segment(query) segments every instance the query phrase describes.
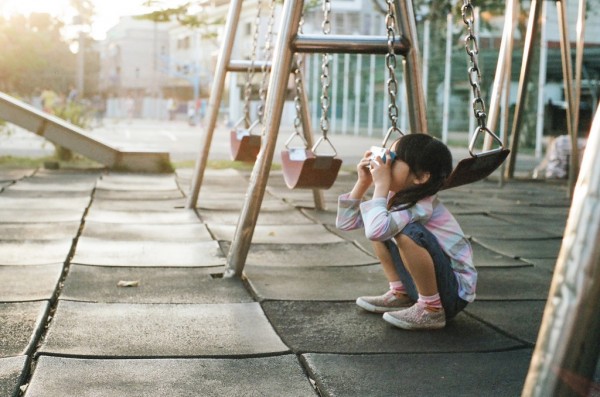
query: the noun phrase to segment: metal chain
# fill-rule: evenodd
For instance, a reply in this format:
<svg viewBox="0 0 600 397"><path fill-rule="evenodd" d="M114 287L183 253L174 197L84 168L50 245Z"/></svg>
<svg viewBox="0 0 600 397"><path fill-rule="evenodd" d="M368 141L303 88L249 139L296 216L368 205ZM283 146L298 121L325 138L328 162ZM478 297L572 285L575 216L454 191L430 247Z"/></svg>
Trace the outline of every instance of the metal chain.
<svg viewBox="0 0 600 397"><path fill-rule="evenodd" d="M272 41L275 12L275 0L271 0L270 5L270 13L267 28L264 50L264 63L261 69L262 79L259 91L260 102L257 111L257 117L262 124L266 102L266 98L268 87L268 83L267 62L272 61Z"/></svg>
<svg viewBox="0 0 600 397"><path fill-rule="evenodd" d="M295 79L295 94L294 101L295 109L296 113L293 125L294 125L295 134L303 138L301 129L302 127L301 115L302 107L301 96L303 95L302 88L302 76L301 71L303 59L299 53L295 53L295 59L296 67L294 71ZM299 22L298 33L302 34L303 31L304 17L302 16Z"/></svg>
<svg viewBox="0 0 600 397"><path fill-rule="evenodd" d="M393 0L386 0L387 5L388 7L385 19L387 34L387 38L388 52L385 58L386 66L389 73L389 77L387 81L388 94L390 99L388 107L388 114L391 124L390 131L397 130L402 134L398 127L398 119L399 111L397 105L398 83L395 72L397 63L394 46L395 38L395 20Z"/></svg>
<svg viewBox="0 0 600 397"><path fill-rule="evenodd" d="M261 22L261 6L262 0L258 0L257 5L257 13L255 18L254 29L254 33L252 43L252 47L250 59L250 65L247 72L247 78L245 86L244 95L244 106L243 110L245 119L246 127L247 128L251 125L250 110L250 100L252 92L252 81L255 75L254 70L254 66L256 59L258 43L260 22Z"/></svg>
<svg viewBox="0 0 600 397"><path fill-rule="evenodd" d="M465 48L470 60L470 65L468 69L468 75L470 86L471 84L474 99L472 104L474 115L478 122L479 128L487 131L486 122L487 115L484 101L481 94L481 72L478 63L478 55L479 51L477 38L474 32L475 12L470 0L463 0L463 5L461 9L462 17L464 23L467 29L467 33L465 37Z"/></svg>
<svg viewBox="0 0 600 397"><path fill-rule="evenodd" d="M330 125L328 117L328 114L330 103L328 90L330 85L329 66L329 54L324 52L322 60L321 87L322 85L321 106L322 112L320 120L320 127L323 138L327 140L327 135ZM331 5L330 0L324 0L322 8L324 16L322 24L323 34L326 35L331 32L331 27L329 15L331 10Z"/></svg>

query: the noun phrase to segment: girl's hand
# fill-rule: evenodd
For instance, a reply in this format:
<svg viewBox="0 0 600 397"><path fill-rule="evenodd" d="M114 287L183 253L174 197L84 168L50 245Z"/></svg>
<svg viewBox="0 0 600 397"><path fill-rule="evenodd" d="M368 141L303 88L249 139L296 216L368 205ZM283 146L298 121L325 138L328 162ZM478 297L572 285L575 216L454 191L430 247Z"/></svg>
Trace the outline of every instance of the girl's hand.
<svg viewBox="0 0 600 397"><path fill-rule="evenodd" d="M362 199L367 190L369 189L373 181L369 167L369 160L371 155L371 151L366 151L362 159L358 162L357 167L358 178L353 189L352 190L349 197L353 199Z"/></svg>
<svg viewBox="0 0 600 397"><path fill-rule="evenodd" d="M391 184L392 174L391 172L392 162L389 150L386 150L385 161L380 157L378 156L370 162L371 166L370 173L375 186L374 197L383 197L387 198Z"/></svg>
<svg viewBox="0 0 600 397"><path fill-rule="evenodd" d="M373 179L370 170L370 158L372 154L370 150L366 151L362 158L357 165L358 183L360 183L368 188L373 183Z"/></svg>

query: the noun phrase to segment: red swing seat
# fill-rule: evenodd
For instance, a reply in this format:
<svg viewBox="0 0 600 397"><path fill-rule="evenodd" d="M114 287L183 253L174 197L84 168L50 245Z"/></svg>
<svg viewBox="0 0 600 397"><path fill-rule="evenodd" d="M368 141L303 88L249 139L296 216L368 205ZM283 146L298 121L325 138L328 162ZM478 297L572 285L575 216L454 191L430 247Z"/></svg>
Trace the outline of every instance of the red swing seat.
<svg viewBox="0 0 600 397"><path fill-rule="evenodd" d="M504 148L500 139L495 134L485 127L479 127L473 137L469 146L469 151L472 157L462 159L447 178L441 190L452 188L475 182L483 179L487 177L501 165L509 155L510 150ZM494 149L477 154L473 153L473 147L478 135L482 130L491 135L494 140L500 144L499 148Z"/></svg>
<svg viewBox="0 0 600 397"><path fill-rule="evenodd" d="M252 134L252 129L259 124L257 120L248 128L235 128L230 131L230 151L232 160L236 161L252 163L255 162L261 147L262 141L261 135ZM240 124L239 121L236 125Z"/></svg>
<svg viewBox="0 0 600 397"><path fill-rule="evenodd" d="M313 147L312 149L304 148L288 148L286 143L286 147L281 153L282 167L285 184L291 189L328 189L334 184L342 164L342 160L337 157L337 153L330 154L324 155L316 154L316 148L324 141L330 141L322 136Z"/></svg>

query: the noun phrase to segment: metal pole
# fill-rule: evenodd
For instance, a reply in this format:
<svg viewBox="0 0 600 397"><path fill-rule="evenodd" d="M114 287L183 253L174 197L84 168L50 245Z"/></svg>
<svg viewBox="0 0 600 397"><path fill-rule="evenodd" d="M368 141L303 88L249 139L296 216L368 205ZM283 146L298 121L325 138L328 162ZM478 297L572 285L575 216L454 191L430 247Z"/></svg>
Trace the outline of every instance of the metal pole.
<svg viewBox="0 0 600 397"><path fill-rule="evenodd" d="M542 159L542 144L544 127L545 97L544 92L547 76L547 55L548 51L547 28L547 2L544 2L543 5L541 21L540 48L540 60L539 67L538 92L537 111L536 134L536 141L535 154L537 159Z"/></svg>
<svg viewBox="0 0 600 397"><path fill-rule="evenodd" d="M534 46L534 41L537 34L537 27L541 12L542 0L532 0L530 7L528 26L525 39L522 63L521 68L519 84L517 94L517 100L514 115L511 136L511 152L508 161L507 167L505 171L505 177L509 179L513 177L518 150L519 136L527 90L527 84L529 77L530 69Z"/></svg>
<svg viewBox="0 0 600 397"><path fill-rule="evenodd" d="M358 54L356 62L357 67L357 71L355 74L354 86L355 94L355 105L354 109L355 113L354 118L354 135L359 136L360 118L360 112L362 92L362 54Z"/></svg>
<svg viewBox="0 0 600 397"><path fill-rule="evenodd" d="M331 76L332 80L331 89L331 104L330 111L331 109L330 124L330 132L335 133L337 132L337 114L338 90L339 86L338 82L339 70L339 54L333 54L331 58L333 65Z"/></svg>
<svg viewBox="0 0 600 397"><path fill-rule="evenodd" d="M368 114L368 136L372 136L373 134L374 115L375 95L375 72L376 60L374 55L370 55L369 72L369 91Z"/></svg>
<svg viewBox="0 0 600 397"><path fill-rule="evenodd" d="M344 67L343 80L342 91L343 95L342 104L342 134L348 134L348 121L349 117L348 113L349 99L349 79L350 75L349 71L350 67L350 54L344 54Z"/></svg>
<svg viewBox="0 0 600 397"><path fill-rule="evenodd" d="M418 40L413 4L411 0L394 0L395 9L396 9L397 26L399 27L401 36L408 40L410 45L410 49L403 62L405 69L404 75L406 80L406 89L408 98L409 120L412 133L428 133L426 107L425 98L422 83L420 59Z"/></svg>
<svg viewBox="0 0 600 397"><path fill-rule="evenodd" d="M274 50L273 64L269 82L269 88L266 100L264 120L265 138L252 172L246 197L232 242L227 260L227 267L224 275L228 277L242 275L268 180L269 173L277 140L293 57L290 45L292 38L296 35L304 4L304 0L285 0L283 5L281 22L279 32Z"/></svg>
<svg viewBox="0 0 600 397"><path fill-rule="evenodd" d="M227 70L230 60L242 6L242 0L232 0L230 6L226 24L226 28L220 53L218 59L210 97L208 107L208 119L204 139L198 159L195 166L190 192L186 206L189 209L196 206L203 179L218 115L224 87Z"/></svg>
<svg viewBox="0 0 600 397"><path fill-rule="evenodd" d="M574 117L573 126L576 133L579 131L579 112L581 97L581 82L583 61L584 43L585 28L586 8L586 0L580 0L579 3L578 18L576 28L577 39L576 46L575 75L575 93L574 97L575 101L574 105Z"/></svg>
<svg viewBox="0 0 600 397"><path fill-rule="evenodd" d="M513 17L516 0L508 0L505 6L505 19L503 32L493 84L487 121L487 127L493 131L495 130L498 124L500 105L503 90L505 86L505 80L511 81L511 76L505 74L507 58L512 59L512 51L508 51L508 46L512 46L513 39L514 21ZM493 142L489 134L486 134L484 148L487 150L491 149Z"/></svg>
<svg viewBox="0 0 600 397"><path fill-rule="evenodd" d="M503 74L505 73L503 93L503 112L501 118L502 143L504 147L508 146L509 115L512 84L512 56L508 56L508 54L513 54L514 38L513 34L515 25L519 15L519 5L518 0L514 0L514 6L510 9L511 14L505 16L512 19L511 27L506 44L504 57L505 63ZM500 187L504 186L505 181L504 176L504 172L506 165L504 161L501 166L501 169L499 177L499 185ZM487 145L491 148L491 142ZM490 135L486 134L486 138Z"/></svg>
<svg viewBox="0 0 600 397"><path fill-rule="evenodd" d="M573 174L569 176L569 181L574 181L577 177L576 171L579 169L579 149L578 145L579 125L581 94L581 83L583 60L585 27L586 7L586 0L580 0L579 3L578 18L576 27L577 35L576 49L575 70L575 86L573 106L573 133L574 131L573 148L571 154L572 161L570 171L572 170ZM573 168L573 164L577 164L577 168Z"/></svg>
<svg viewBox="0 0 600 397"><path fill-rule="evenodd" d="M370 54L383 55L388 53L387 36L344 35L303 34L298 34L292 42L292 49L294 52L307 53L319 53ZM397 55L406 55L410 50L409 44L401 38L394 43L394 48Z"/></svg>
<svg viewBox="0 0 600 397"><path fill-rule="evenodd" d="M558 15L558 20L560 36L561 57L562 61L563 80L566 103L566 114L567 130L570 137L571 145L571 150L568 182L569 186L568 194L571 198L575 185L579 166L578 153L577 132L574 128L573 123L573 113L578 111L574 106L575 102L573 96L573 86L572 88L573 76L571 58L570 42L568 36L568 26L566 10L566 4L564 0L556 0Z"/></svg>
<svg viewBox="0 0 600 397"><path fill-rule="evenodd" d="M430 28L431 22L426 15L424 22L424 28L423 59L423 84L422 82L425 102L427 101L428 94L429 74L430 48L430 39L431 35L430 32Z"/></svg>
<svg viewBox="0 0 600 397"><path fill-rule="evenodd" d="M443 88L444 86L442 121L442 140L444 143L448 143L448 132L450 100L451 82L451 66L452 44L453 17L451 12L448 12L446 20L447 20L446 40L445 63L444 83Z"/></svg>
<svg viewBox="0 0 600 397"><path fill-rule="evenodd" d="M538 338L522 394L523 397L572 396L588 396L600 351L600 316L598 316L600 297L600 208L600 162L594 160L600 151L600 109L595 115L581 168L581 172L576 186L568 219Z"/></svg>

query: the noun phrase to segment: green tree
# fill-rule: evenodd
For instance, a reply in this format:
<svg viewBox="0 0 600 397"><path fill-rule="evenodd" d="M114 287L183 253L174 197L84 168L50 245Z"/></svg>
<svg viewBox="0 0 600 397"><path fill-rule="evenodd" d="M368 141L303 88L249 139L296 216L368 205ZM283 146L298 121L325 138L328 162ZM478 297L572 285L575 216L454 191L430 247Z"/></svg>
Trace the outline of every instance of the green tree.
<svg viewBox="0 0 600 397"><path fill-rule="evenodd" d="M30 95L38 89L49 89L59 92L65 92L73 81L75 62L74 56L69 49L68 43L61 37L60 29L64 26L62 22L47 14L34 13L28 16L17 15L9 18L0 18L0 46L3 50L3 55L0 59L0 90L23 96Z"/></svg>

